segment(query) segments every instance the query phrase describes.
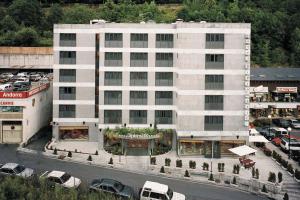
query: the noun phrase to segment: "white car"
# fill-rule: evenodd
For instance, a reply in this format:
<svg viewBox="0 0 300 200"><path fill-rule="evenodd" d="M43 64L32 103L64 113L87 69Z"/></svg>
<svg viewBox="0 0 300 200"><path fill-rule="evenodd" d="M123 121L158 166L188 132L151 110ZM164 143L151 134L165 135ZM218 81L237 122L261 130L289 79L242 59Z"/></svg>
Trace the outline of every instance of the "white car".
<svg viewBox="0 0 300 200"><path fill-rule="evenodd" d="M11 73L2 73L0 76L0 78L12 78L14 75Z"/></svg>
<svg viewBox="0 0 300 200"><path fill-rule="evenodd" d="M41 178L45 178L49 181L59 185L66 188L78 188L81 183L81 180L72 176L65 172L59 171L45 171L41 176Z"/></svg>
<svg viewBox="0 0 300 200"><path fill-rule="evenodd" d="M290 119L289 121L291 126L296 129L300 129L300 121L295 119Z"/></svg>
<svg viewBox="0 0 300 200"><path fill-rule="evenodd" d="M141 190L140 196L140 200L184 200L186 199L185 195L181 194L182 193L173 192L167 185L161 184L156 182L146 181L142 189Z"/></svg>
<svg viewBox="0 0 300 200"><path fill-rule="evenodd" d="M0 167L0 175L17 176L24 177L22 178L27 178L33 176L34 172L34 170L29 168L27 168L22 165L20 165L16 163L7 163Z"/></svg>

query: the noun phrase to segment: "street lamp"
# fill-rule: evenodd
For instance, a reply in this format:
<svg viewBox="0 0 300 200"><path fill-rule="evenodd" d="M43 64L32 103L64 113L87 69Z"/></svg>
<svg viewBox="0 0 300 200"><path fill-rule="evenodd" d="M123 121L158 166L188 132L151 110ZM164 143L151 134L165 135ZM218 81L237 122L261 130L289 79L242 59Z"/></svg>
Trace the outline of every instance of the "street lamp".
<svg viewBox="0 0 300 200"><path fill-rule="evenodd" d="M268 137L270 137L270 133L271 121L271 115L268 115L269 123L269 128L268 133L269 131Z"/></svg>
<svg viewBox="0 0 300 200"><path fill-rule="evenodd" d="M292 131L291 127L288 127L287 130L288 130L289 144L288 154L288 158L289 160L291 156L290 151L290 139L291 141L290 135L291 129Z"/></svg>

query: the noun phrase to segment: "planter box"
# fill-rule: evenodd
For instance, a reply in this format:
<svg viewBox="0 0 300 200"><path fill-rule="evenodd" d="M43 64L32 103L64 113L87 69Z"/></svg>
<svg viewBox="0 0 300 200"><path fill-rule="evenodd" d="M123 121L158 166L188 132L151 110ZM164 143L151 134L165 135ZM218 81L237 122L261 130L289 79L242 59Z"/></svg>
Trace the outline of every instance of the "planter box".
<svg viewBox="0 0 300 200"><path fill-rule="evenodd" d="M295 175L289 172L287 173L292 177Z"/></svg>
<svg viewBox="0 0 300 200"><path fill-rule="evenodd" d="M287 168L286 168L282 166L281 165L282 169L285 169L283 170L287 171Z"/></svg>
<svg viewBox="0 0 300 200"><path fill-rule="evenodd" d="M300 179L299 181L295 176L294 179L296 182L300 183Z"/></svg>
<svg viewBox="0 0 300 200"><path fill-rule="evenodd" d="M276 161L276 162L280 167L281 165L282 164Z"/></svg>

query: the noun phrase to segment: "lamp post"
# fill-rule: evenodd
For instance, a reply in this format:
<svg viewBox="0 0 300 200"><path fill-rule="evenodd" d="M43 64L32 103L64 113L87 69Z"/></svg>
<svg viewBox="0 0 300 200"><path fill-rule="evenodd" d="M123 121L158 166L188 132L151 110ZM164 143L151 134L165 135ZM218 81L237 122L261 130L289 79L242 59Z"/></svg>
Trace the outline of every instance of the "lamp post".
<svg viewBox="0 0 300 200"><path fill-rule="evenodd" d="M291 127L289 127L287 128L288 132L289 142L288 154L288 158L289 160L291 156L290 151L290 139L291 141L290 135L291 129L292 131Z"/></svg>
<svg viewBox="0 0 300 200"><path fill-rule="evenodd" d="M271 115L268 115L269 123L269 128L268 133L269 131L268 137L270 137L270 133L271 121Z"/></svg>

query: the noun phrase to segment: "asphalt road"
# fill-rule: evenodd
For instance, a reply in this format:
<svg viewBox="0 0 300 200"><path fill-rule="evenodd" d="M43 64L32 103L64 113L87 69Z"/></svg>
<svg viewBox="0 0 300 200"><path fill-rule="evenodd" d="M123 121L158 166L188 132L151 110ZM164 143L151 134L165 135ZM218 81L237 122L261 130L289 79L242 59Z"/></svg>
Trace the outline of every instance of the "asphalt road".
<svg viewBox="0 0 300 200"><path fill-rule="evenodd" d="M251 194L230 188L199 183L194 183L184 180L171 179L163 177L133 173L118 170L72 163L48 158L41 155L36 155L20 153L15 152L16 146L6 145L0 145L0 163L13 162L20 163L28 167L35 169L37 173L41 173L46 170L58 170L65 171L81 179L88 184L93 178L112 178L120 181L125 184L132 186L137 191L143 185L146 180L154 181L167 184L175 191L185 194L188 200L194 200L259 200L264 198Z"/></svg>

